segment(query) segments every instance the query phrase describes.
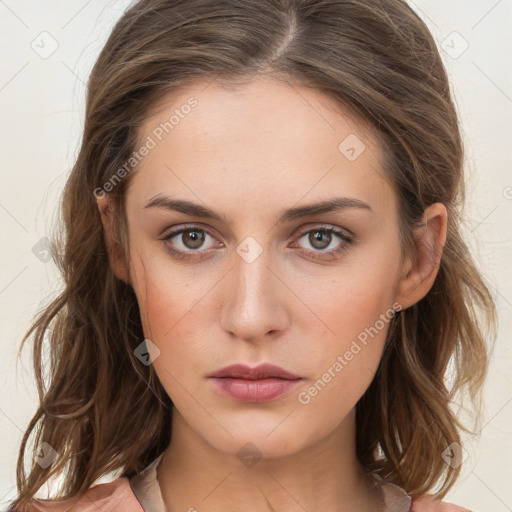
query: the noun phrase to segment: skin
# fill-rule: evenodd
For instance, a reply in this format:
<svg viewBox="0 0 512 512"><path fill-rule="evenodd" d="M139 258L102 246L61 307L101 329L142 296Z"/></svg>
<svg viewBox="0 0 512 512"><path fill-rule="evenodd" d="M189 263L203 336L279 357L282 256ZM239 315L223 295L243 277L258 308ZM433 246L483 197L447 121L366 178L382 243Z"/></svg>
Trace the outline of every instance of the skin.
<svg viewBox="0 0 512 512"><path fill-rule="evenodd" d="M447 211L442 204L431 205L425 212L426 225L416 235L418 257L401 260L397 196L381 173L381 150L370 128L346 113L319 91L289 85L261 75L235 92L215 83L199 82L161 102L139 131L142 141L192 95L199 103L140 163L131 178L126 200L131 261L128 269L115 249L112 209L108 195L98 200L114 273L133 286L139 303L145 334L161 351L152 361L157 375L173 402L172 440L158 468L158 477L166 507L170 511L283 511L314 510L354 512L380 510L382 494L366 475L355 454L355 405L372 381L383 353L388 322L308 404L299 403L298 394L309 389L350 347L353 340L397 302L404 310L425 296L433 284L446 234ZM219 394L206 375L235 362L255 366L263 362L272 362L304 378L298 389L267 403L238 402ZM283 209L309 204L337 195L363 200L372 210L354 208L314 215L276 224L275 219ZM160 194L192 201L227 216L227 223L172 211L161 207L144 208L150 199ZM337 147L349 134L355 134L367 148L352 162ZM316 242L308 236L323 224L353 234L352 244L333 235ZM163 242L162 236L189 224L206 231L203 246L185 233ZM249 264L236 251L250 235L263 251ZM250 441L263 458L248 468L236 454ZM168 251L170 245L193 256L179 260ZM345 247L338 255L324 256L326 250Z"/></svg>

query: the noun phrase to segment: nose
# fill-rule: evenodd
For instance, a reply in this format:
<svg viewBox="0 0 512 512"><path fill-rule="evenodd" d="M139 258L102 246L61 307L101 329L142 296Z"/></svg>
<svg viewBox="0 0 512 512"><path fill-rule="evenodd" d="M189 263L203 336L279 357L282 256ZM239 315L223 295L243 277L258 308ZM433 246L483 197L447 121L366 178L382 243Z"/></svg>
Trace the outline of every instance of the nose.
<svg viewBox="0 0 512 512"><path fill-rule="evenodd" d="M234 338L251 342L266 339L268 335L276 335L287 328L290 322L290 313L287 303L293 295L284 282L278 277L279 271L271 267L271 260L265 255L270 251L264 251L256 260L249 263L240 257L236 257L234 266L225 282L225 300L221 309L220 326Z"/></svg>

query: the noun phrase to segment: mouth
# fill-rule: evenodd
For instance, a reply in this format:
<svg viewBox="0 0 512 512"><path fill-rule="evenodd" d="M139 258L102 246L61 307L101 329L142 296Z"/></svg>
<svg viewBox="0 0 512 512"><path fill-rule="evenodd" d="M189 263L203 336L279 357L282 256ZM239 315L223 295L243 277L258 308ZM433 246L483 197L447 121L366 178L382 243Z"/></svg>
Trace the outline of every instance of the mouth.
<svg viewBox="0 0 512 512"><path fill-rule="evenodd" d="M220 394L226 397L237 401L257 403L271 401L289 393L294 389L303 381L302 377L291 373L278 366L266 363L258 366L254 368L244 365L237 364L228 366L208 376L212 381L215 387Z"/></svg>

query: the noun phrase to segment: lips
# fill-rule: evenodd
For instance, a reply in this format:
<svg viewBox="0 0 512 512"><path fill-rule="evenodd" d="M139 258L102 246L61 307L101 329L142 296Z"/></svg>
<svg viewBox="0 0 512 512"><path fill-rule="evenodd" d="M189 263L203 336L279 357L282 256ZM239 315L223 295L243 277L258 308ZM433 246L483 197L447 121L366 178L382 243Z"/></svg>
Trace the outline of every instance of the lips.
<svg viewBox="0 0 512 512"><path fill-rule="evenodd" d="M240 364L236 364L228 366L208 376L210 377L246 379L251 380L257 380L269 378L277 378L291 380L301 379L301 377L293 374L276 365L265 363L253 368Z"/></svg>
<svg viewBox="0 0 512 512"><path fill-rule="evenodd" d="M253 368L245 365L237 364L226 367L209 375L217 391L223 396L237 401L246 402L265 402L270 401L287 394L297 387L303 379L299 376L293 374L276 365L266 363Z"/></svg>

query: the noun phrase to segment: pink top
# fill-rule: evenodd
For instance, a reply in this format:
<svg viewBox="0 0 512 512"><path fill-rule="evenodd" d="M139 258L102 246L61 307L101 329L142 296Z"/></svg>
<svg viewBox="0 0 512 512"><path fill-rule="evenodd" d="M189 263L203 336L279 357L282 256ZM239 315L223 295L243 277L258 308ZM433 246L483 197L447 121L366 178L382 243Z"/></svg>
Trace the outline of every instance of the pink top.
<svg viewBox="0 0 512 512"><path fill-rule="evenodd" d="M59 502L47 500L34 500L32 512L98 512L98 509L102 512L167 512L165 507L156 476L156 466L162 456L161 455L147 467L144 471L130 479L122 477L110 482L93 486L77 501L71 501ZM406 491L395 485L386 482L382 486L385 502L385 512L471 512L470 510L447 502L435 500L429 495L414 500Z"/></svg>

